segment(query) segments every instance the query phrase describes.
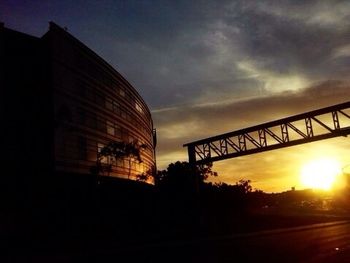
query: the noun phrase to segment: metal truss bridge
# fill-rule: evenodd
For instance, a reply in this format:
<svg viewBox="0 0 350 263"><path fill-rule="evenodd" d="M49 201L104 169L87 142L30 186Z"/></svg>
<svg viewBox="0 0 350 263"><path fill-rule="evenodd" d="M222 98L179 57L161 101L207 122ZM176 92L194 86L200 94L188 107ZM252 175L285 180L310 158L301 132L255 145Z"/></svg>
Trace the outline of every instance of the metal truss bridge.
<svg viewBox="0 0 350 263"><path fill-rule="evenodd" d="M198 165L231 158L272 150L316 141L350 134L350 101L344 103L297 115L247 128L188 143L184 145L188 150L189 162Z"/></svg>

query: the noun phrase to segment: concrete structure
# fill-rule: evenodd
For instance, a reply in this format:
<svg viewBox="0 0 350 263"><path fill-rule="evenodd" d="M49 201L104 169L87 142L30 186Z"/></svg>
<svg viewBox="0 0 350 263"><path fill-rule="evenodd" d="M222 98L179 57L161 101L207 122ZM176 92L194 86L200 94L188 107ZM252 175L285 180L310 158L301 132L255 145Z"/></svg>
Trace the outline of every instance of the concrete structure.
<svg viewBox="0 0 350 263"><path fill-rule="evenodd" d="M150 112L146 104L129 82L100 57L64 29L51 22L49 31L39 39L7 28L1 23L0 28L0 67L1 100L1 117L4 146L2 157L17 175L29 173L42 175L53 171L57 174L89 174L90 168L95 164L98 150L111 141L135 142L146 146L141 152L142 163L127 158L114 160L109 176L134 179L140 174L155 171L155 134Z"/></svg>

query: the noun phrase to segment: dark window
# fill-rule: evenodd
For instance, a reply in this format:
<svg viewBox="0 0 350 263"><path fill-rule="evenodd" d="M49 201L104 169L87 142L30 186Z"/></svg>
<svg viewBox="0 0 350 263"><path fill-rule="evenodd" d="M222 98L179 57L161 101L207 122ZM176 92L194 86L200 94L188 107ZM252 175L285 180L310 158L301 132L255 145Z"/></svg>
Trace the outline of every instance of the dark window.
<svg viewBox="0 0 350 263"><path fill-rule="evenodd" d="M82 109L77 109L77 120L76 118L77 123L81 125L85 125L86 119L86 114L84 110Z"/></svg>
<svg viewBox="0 0 350 263"><path fill-rule="evenodd" d="M103 132L106 132L106 121L104 119L100 118L98 118L97 123L97 129Z"/></svg>
<svg viewBox="0 0 350 263"><path fill-rule="evenodd" d="M108 110L114 111L113 110L113 101L111 99L107 98L106 97L105 106Z"/></svg>
<svg viewBox="0 0 350 263"><path fill-rule="evenodd" d="M89 100L94 102L95 100L95 93L89 89L87 89L86 92L86 98Z"/></svg>
<svg viewBox="0 0 350 263"><path fill-rule="evenodd" d="M121 117L125 119L127 119L127 115L126 112L122 110L121 113Z"/></svg>
<svg viewBox="0 0 350 263"><path fill-rule="evenodd" d="M85 83L79 82L77 84L76 91L77 95L83 98L85 98L86 94L86 88L84 84Z"/></svg>
<svg viewBox="0 0 350 263"><path fill-rule="evenodd" d="M105 99L104 95L97 93L96 94L95 98L96 100L96 104L100 105L104 105L105 103Z"/></svg>
<svg viewBox="0 0 350 263"><path fill-rule="evenodd" d="M81 160L86 160L87 158L87 142L85 137L79 136L78 139L78 150L77 148L78 152L78 159Z"/></svg>
<svg viewBox="0 0 350 263"><path fill-rule="evenodd" d="M116 125L115 126L115 136L118 138L122 138L122 128L120 126Z"/></svg>
<svg viewBox="0 0 350 263"><path fill-rule="evenodd" d="M87 126L91 128L96 129L97 125L97 118L95 114L88 114L90 115L86 118L86 122Z"/></svg>
<svg viewBox="0 0 350 263"><path fill-rule="evenodd" d="M128 142L129 140L129 134L127 130L126 129L122 129L122 139L124 142Z"/></svg>
<svg viewBox="0 0 350 263"><path fill-rule="evenodd" d="M114 113L120 116L121 114L121 109L119 103L118 103L115 101L113 101L113 109Z"/></svg>

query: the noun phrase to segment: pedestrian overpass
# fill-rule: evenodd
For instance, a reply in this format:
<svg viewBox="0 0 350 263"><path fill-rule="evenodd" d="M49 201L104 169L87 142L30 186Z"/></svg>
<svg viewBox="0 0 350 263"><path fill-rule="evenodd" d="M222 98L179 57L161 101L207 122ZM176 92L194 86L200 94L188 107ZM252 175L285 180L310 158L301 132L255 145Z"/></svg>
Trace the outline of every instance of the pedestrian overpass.
<svg viewBox="0 0 350 263"><path fill-rule="evenodd" d="M340 136L347 136L350 132L350 101L344 103L296 115L251 127L222 134L188 143L183 145L188 149L189 164L199 165L241 156L268 151L281 148L327 139Z"/></svg>

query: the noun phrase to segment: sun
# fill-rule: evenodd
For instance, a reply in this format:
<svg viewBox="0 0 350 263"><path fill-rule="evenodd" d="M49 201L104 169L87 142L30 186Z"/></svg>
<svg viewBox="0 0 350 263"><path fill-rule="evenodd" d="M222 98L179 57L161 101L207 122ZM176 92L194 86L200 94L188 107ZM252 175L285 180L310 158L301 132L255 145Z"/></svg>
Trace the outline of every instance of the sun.
<svg viewBox="0 0 350 263"><path fill-rule="evenodd" d="M309 162L304 165L301 170L301 182L304 187L315 189L330 190L337 179L337 178L341 173L341 167L340 163L336 160L331 158L322 158L320 159L316 159Z"/></svg>

